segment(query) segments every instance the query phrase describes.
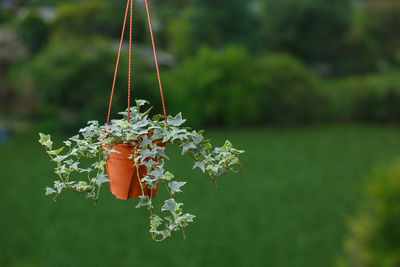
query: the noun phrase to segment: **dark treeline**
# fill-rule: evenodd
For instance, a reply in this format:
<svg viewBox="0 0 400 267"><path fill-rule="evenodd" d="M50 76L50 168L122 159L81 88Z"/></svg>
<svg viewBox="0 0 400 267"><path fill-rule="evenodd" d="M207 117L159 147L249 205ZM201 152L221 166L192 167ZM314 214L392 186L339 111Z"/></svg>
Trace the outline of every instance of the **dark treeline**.
<svg viewBox="0 0 400 267"><path fill-rule="evenodd" d="M172 114L181 111L199 126L208 125L222 126L226 125L291 124L350 120L380 122L399 122L400 117L400 80L397 76L400 57L400 36L398 27L400 20L400 2L393 0L282 0L278 1L242 0L189 0L159 1L150 1L159 51L168 109ZM103 119L107 106L124 10L126 2L106 0L64 1L27 0L3 1L0 16L0 62L3 69L0 88L0 109L3 118L40 120L49 126L61 119L65 125L75 125L89 119ZM148 98L159 112L160 104L143 1L134 1L134 98ZM125 48L118 81L115 111L125 109L127 77L127 54Z"/></svg>

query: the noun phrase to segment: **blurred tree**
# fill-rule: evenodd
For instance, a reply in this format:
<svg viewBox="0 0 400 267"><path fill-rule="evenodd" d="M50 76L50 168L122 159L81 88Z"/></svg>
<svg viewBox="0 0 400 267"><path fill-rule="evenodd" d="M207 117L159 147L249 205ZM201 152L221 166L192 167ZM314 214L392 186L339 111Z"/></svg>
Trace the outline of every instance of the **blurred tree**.
<svg viewBox="0 0 400 267"><path fill-rule="evenodd" d="M302 63L297 59L290 55L284 54L271 54L255 60L256 69L253 79L258 79L258 84L256 96L257 104L263 115L258 119L263 122L276 124L307 123L317 121L324 117L324 112L327 102L325 95L319 89L319 85L317 77Z"/></svg>
<svg viewBox="0 0 400 267"><path fill-rule="evenodd" d="M33 87L36 92L36 96L39 103L39 111L43 118L57 120L62 116L66 125L70 123L81 123L83 120L99 118L97 114L105 114L108 99L114 71L115 57L115 53L111 48L110 44L100 39L92 40L67 39L60 41L53 41L34 58L21 66L17 66L14 71L13 80L16 88ZM116 107L121 107L121 98L116 96ZM120 80L117 88L121 87ZM27 84L25 81L31 81Z"/></svg>
<svg viewBox="0 0 400 267"><path fill-rule="evenodd" d="M351 23L351 15L352 13L351 0L282 0L278 1L272 0L266 0L264 5L265 7L264 23L262 36L263 42L267 48L286 51L294 54L307 62L328 62L337 56L337 48L338 44L343 38Z"/></svg>
<svg viewBox="0 0 400 267"><path fill-rule="evenodd" d="M366 0L364 25L366 33L373 39L376 40L379 48L381 57L386 60L393 61L396 52L400 47L400 38L398 25L400 24L400 2L397 0Z"/></svg>
<svg viewBox="0 0 400 267"><path fill-rule="evenodd" d="M167 99L170 112L174 113L182 111L185 116L191 118L192 126L212 125L216 126L250 124L257 116L257 100L254 93L257 87L256 80L253 75L254 71L252 63L252 59L246 49L231 46L220 52L213 51L212 49L204 47L197 52L194 57L189 57L182 62L178 67L165 75L165 85L168 90L169 97Z"/></svg>
<svg viewBox="0 0 400 267"><path fill-rule="evenodd" d="M49 28L45 21L36 14L34 10L33 10L17 24L17 32L20 39L23 43L27 46L31 53L36 53L47 43L48 39L49 32Z"/></svg>
<svg viewBox="0 0 400 267"><path fill-rule="evenodd" d="M85 0L87 1L67 3L60 5L58 15L56 20L54 23L54 33L61 35L66 34L72 36L80 36L84 37L89 36L100 35L103 37L108 37L118 39L120 37L124 14L125 10L123 1L118 4L111 4L106 1L100 0ZM142 39L145 31L143 28L143 23L135 24L135 38ZM136 21L136 14L134 14L135 18Z"/></svg>
<svg viewBox="0 0 400 267"><path fill-rule="evenodd" d="M16 94L13 91L11 85L9 81L9 70L13 64L15 64L20 61L24 58L26 53L25 49L22 45L18 40L15 32L10 29L6 28L0 28L0 87L0 113L4 113L5 109L12 105L15 99Z"/></svg>
<svg viewBox="0 0 400 267"><path fill-rule="evenodd" d="M344 75L377 71L379 64L378 64L380 55L378 42L370 35L369 35L365 29L365 21L369 20L365 11L364 6L359 5L354 9L352 23L351 27L342 40L338 42L338 49L336 59L332 59L335 66L334 70L335 74Z"/></svg>
<svg viewBox="0 0 400 267"><path fill-rule="evenodd" d="M13 11L9 9L4 9L0 8L0 24L4 24L10 21L15 18L15 15Z"/></svg>
<svg viewBox="0 0 400 267"><path fill-rule="evenodd" d="M255 16L250 7L252 0L189 0L187 14L190 25L190 29L188 32L194 48L200 47L205 44L216 47L222 47L227 44L243 45L247 47L252 47L256 35L255 24Z"/></svg>
<svg viewBox="0 0 400 267"><path fill-rule="evenodd" d="M319 85L317 77L308 68L293 56L281 54L271 54L257 59L252 57L246 49L234 46L229 46L222 51L217 51L204 47L197 52L194 57L188 57L177 68L170 71L166 76L166 86L169 92L169 108L174 112L182 111L187 116L198 126L207 125L239 125L257 123L283 124L306 123L317 121L324 117L328 100L323 92L319 90Z"/></svg>

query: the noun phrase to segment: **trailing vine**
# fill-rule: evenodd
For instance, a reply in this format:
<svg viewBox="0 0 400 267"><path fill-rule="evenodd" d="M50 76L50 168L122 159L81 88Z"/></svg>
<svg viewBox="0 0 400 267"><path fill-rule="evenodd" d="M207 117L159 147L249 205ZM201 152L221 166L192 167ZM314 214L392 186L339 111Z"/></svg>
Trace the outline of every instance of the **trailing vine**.
<svg viewBox="0 0 400 267"><path fill-rule="evenodd" d="M150 223L150 232L154 241L161 241L171 236L173 231L182 231L185 238L184 229L192 222L195 216L184 212L182 206L185 204L175 201L175 195L182 192L182 188L187 182L176 180L174 175L163 167L168 159L164 144L173 144L179 146L182 150L182 155L186 154L192 158L194 162L193 169L199 168L205 174L217 185L217 177L230 172L240 172L241 166L238 156L244 152L233 147L229 140L221 147L213 148L209 140L203 138L203 131L196 131L182 125L186 121L179 112L175 117L169 115L166 124L163 115L155 115L150 119L149 115L151 108L141 113L141 108L149 102L142 100L136 100L136 106L130 108L130 121L127 120L128 112L120 112L122 119L112 120L109 125L100 125L98 121L89 121L87 126L79 130L79 134L72 137L63 142L64 146L58 149L53 149L53 143L50 135L40 134L40 142L46 149L51 160L57 165L54 171L58 178L51 187L45 187L45 193L54 201L66 189L80 194L84 194L96 204L99 198L102 185L110 181L105 167L110 154L119 152L111 148L118 144L130 144L136 147L130 157L133 161L138 172L141 165L147 167L147 173L139 183L141 187L142 193L136 208L143 207L149 209ZM142 184L153 190L160 184L168 191L168 198L161 207L158 214L154 210L152 199L153 195L148 196L144 194ZM90 163L85 165L89 159Z"/></svg>

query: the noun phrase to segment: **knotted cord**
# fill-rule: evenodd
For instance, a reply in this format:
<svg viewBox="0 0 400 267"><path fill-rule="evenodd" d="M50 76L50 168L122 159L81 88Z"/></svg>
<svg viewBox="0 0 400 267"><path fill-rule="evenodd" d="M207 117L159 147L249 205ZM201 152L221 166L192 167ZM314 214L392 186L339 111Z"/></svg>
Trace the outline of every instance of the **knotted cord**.
<svg viewBox="0 0 400 267"><path fill-rule="evenodd" d="M153 49L154 58L157 74L158 81L161 95L163 108L165 122L167 123L167 116L166 111L164 98L161 79L159 68L159 66L158 59L156 50L154 38L152 26L150 13L149 9L148 0L145 0L147 16L148 18L149 29L152 43Z"/></svg>
<svg viewBox="0 0 400 267"><path fill-rule="evenodd" d="M123 24L122 31L119 48L116 64L113 81L110 99L108 111L107 121L107 125L109 125L110 116L113 98L116 83L116 79L117 77L119 64L121 53L123 42L125 31L126 23L129 9L130 1L131 0L127 0L127 5L124 20Z"/></svg>
<svg viewBox="0 0 400 267"><path fill-rule="evenodd" d="M130 109L131 87L132 65L132 46L133 16L133 0L127 0L127 4L125 14L122 30L121 38L118 53L114 75L111 93L108 111L107 120L107 125L109 125L112 104L118 72L119 65L122 48L125 32L129 8L130 6L130 24L129 47L129 63L128 86L128 123L130 119ZM160 91L163 109L165 122L167 125L167 115L166 111L163 91L159 66L152 25L148 2L148 0L145 0L146 10L148 21L151 40L153 49L154 59Z"/></svg>

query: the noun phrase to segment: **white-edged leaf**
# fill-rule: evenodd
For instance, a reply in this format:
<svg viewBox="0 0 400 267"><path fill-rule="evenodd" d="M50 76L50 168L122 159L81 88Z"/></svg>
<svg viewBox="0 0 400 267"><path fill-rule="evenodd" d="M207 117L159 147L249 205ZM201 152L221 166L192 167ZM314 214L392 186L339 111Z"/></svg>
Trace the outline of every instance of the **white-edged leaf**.
<svg viewBox="0 0 400 267"><path fill-rule="evenodd" d="M161 209L163 211L170 211L172 213L178 210L183 204L184 203L179 203L175 201L176 200L172 198L165 201L164 204Z"/></svg>
<svg viewBox="0 0 400 267"><path fill-rule="evenodd" d="M174 194L178 192L182 192L182 190L180 188L186 184L186 182L182 182L172 181L168 183L168 187L169 186L171 190L171 194Z"/></svg>
<svg viewBox="0 0 400 267"><path fill-rule="evenodd" d="M204 174L205 172L205 165L204 161L200 162L195 162L193 168L193 169L198 168L200 168Z"/></svg>

